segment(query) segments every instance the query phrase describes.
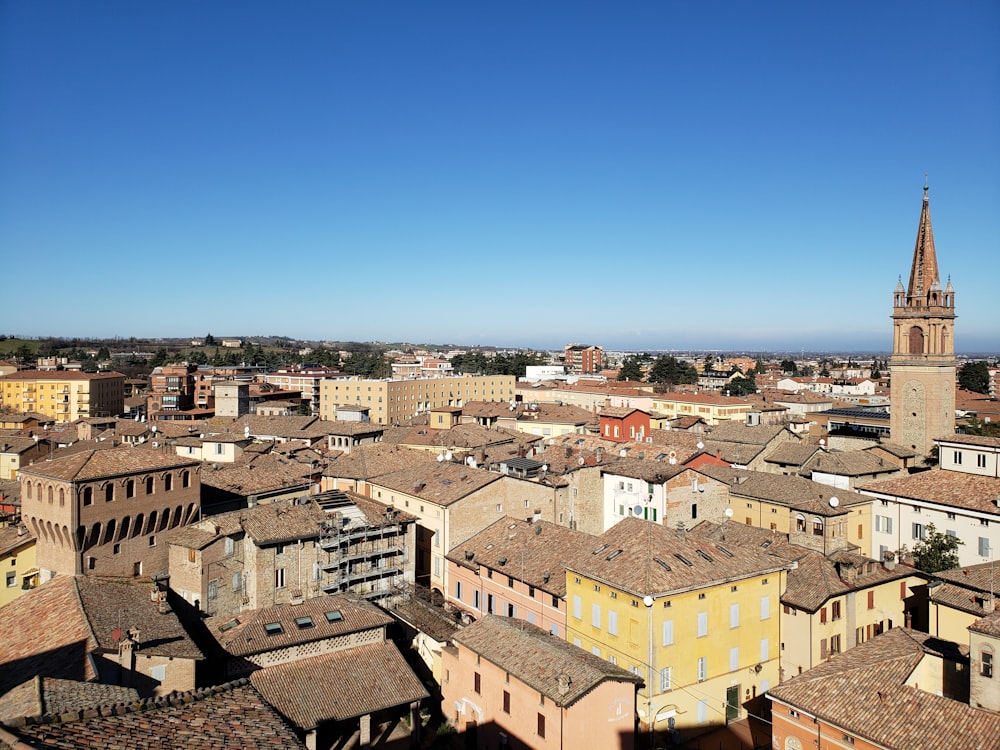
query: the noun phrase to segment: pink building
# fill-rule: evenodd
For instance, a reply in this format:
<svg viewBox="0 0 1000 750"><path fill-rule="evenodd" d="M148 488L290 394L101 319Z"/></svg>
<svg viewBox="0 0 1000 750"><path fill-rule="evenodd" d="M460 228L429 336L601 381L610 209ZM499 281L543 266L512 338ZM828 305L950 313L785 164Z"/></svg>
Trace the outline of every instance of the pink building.
<svg viewBox="0 0 1000 750"><path fill-rule="evenodd" d="M447 557L449 590L446 598L476 619L488 613L523 620L561 638L566 637L566 584L565 563L593 547L591 535L544 521L528 522L506 516L453 549Z"/></svg>

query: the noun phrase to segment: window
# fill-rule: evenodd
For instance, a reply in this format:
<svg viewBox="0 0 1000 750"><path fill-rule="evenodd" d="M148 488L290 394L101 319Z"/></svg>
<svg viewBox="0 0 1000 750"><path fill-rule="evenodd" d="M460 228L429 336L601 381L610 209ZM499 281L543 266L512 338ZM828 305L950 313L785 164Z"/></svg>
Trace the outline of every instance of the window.
<svg viewBox="0 0 1000 750"><path fill-rule="evenodd" d="M875 528L877 532L892 533L892 518L887 516L882 516L876 515L875 520Z"/></svg>
<svg viewBox="0 0 1000 750"><path fill-rule="evenodd" d="M731 647L729 653L729 671L737 671L739 663L738 647Z"/></svg>
<svg viewBox="0 0 1000 750"><path fill-rule="evenodd" d="M665 620L662 625L662 645L667 646L672 645L674 641L673 628L673 624L672 620Z"/></svg>
<svg viewBox="0 0 1000 750"><path fill-rule="evenodd" d="M986 468L987 463L986 456L982 454L977 455L977 468Z"/></svg>
<svg viewBox="0 0 1000 750"><path fill-rule="evenodd" d="M232 555L234 552L234 548L235 544L233 539L230 537L226 537L224 543L225 555Z"/></svg>
<svg viewBox="0 0 1000 750"><path fill-rule="evenodd" d="M769 660L769 638L763 638L760 642L760 661L765 662Z"/></svg>
<svg viewBox="0 0 1000 750"><path fill-rule="evenodd" d="M580 595L573 595L573 617L577 619L582 619L582 601ZM489 596L492 598L492 595Z"/></svg>
<svg viewBox="0 0 1000 750"><path fill-rule="evenodd" d="M480 590L473 590L473 605L476 610L480 610L481 601L480 598Z"/></svg>
<svg viewBox="0 0 1000 750"><path fill-rule="evenodd" d="M145 490L146 494L153 494L154 490L154 481L153 477L147 477L145 481Z"/></svg>
<svg viewBox="0 0 1000 750"><path fill-rule="evenodd" d="M990 553L990 548L989 539L984 537L979 537L978 539L979 555L983 557L989 557Z"/></svg>
<svg viewBox="0 0 1000 750"><path fill-rule="evenodd" d="M869 591L867 594L867 608L870 610L875 608L874 595L874 591Z"/></svg>
<svg viewBox="0 0 1000 750"><path fill-rule="evenodd" d="M83 491L83 505L88 506L93 504L93 491L91 487L86 487ZM31 485L29 481L28 485L29 491L29 498L30 496L30 489Z"/></svg>
<svg viewBox="0 0 1000 750"><path fill-rule="evenodd" d="M923 524L917 523L912 523L912 538L915 540L923 540L925 537L925 528Z"/></svg>
<svg viewBox="0 0 1000 750"><path fill-rule="evenodd" d="M827 607L822 607L820 611L820 623L827 623Z"/></svg>
<svg viewBox="0 0 1000 750"><path fill-rule="evenodd" d="M538 713L537 718L537 735L541 738L545 738L545 717L542 713Z"/></svg>
<svg viewBox="0 0 1000 750"><path fill-rule="evenodd" d="M702 656L697 658L697 673L699 682L705 681L707 678L707 657Z"/></svg>
<svg viewBox="0 0 1000 750"><path fill-rule="evenodd" d="M264 625L265 633L270 636L283 633L283 628L280 622L272 622L270 623L265 623Z"/></svg>
<svg viewBox="0 0 1000 750"><path fill-rule="evenodd" d="M592 604L592 626L596 628L600 628L601 624L601 610L600 605L596 604Z"/></svg>
<svg viewBox="0 0 1000 750"><path fill-rule="evenodd" d="M306 629L313 628L315 624L311 616L303 616L295 619L296 626L300 629Z"/></svg>
<svg viewBox="0 0 1000 750"><path fill-rule="evenodd" d="M765 596L761 598L760 611L760 619L765 620L769 619L770 615L770 600L769 596Z"/></svg>
<svg viewBox="0 0 1000 750"><path fill-rule="evenodd" d="M835 601L831 603L831 610L832 620L839 620L841 617L841 601Z"/></svg>
<svg viewBox="0 0 1000 750"><path fill-rule="evenodd" d="M503 707L502 709L505 714L510 714L511 697L509 691L503 690Z"/></svg>
<svg viewBox="0 0 1000 750"><path fill-rule="evenodd" d="M474 692L480 695L481 691L481 674L478 672L474 672Z"/></svg>
<svg viewBox="0 0 1000 750"><path fill-rule="evenodd" d="M242 584L242 577L240 572L234 572L232 576L232 590L237 591L241 590Z"/></svg>
<svg viewBox="0 0 1000 750"><path fill-rule="evenodd" d="M462 588L462 582L457 580L456 585L456 599L461 602L463 593Z"/></svg>
<svg viewBox="0 0 1000 750"><path fill-rule="evenodd" d="M608 616L608 634L618 636L618 621L617 612L609 609Z"/></svg>
<svg viewBox="0 0 1000 750"><path fill-rule="evenodd" d="M830 654L836 654L840 653L841 649L841 644L840 635L839 634L831 636L830 641Z"/></svg>
<svg viewBox="0 0 1000 750"><path fill-rule="evenodd" d="M112 502L114 499L114 487L112 483L108 483L105 487L105 498L106 502Z"/></svg>
<svg viewBox="0 0 1000 750"><path fill-rule="evenodd" d="M707 704L705 700L699 700L697 710L697 720L699 724L704 724L707 720Z"/></svg>
<svg viewBox="0 0 1000 750"><path fill-rule="evenodd" d="M283 544L280 544L276 545L275 553L276 555L280 555L284 554L285 545Z"/></svg>
<svg viewBox="0 0 1000 750"><path fill-rule="evenodd" d="M274 574L275 588L278 589L285 587L285 568L280 568L275 570Z"/></svg>
<svg viewBox="0 0 1000 750"><path fill-rule="evenodd" d="M12 571L6 573L6 588L12 588L16 586L16 572Z"/></svg>
<svg viewBox="0 0 1000 750"><path fill-rule="evenodd" d="M704 637L708 635L708 612L699 612L697 616L697 637Z"/></svg>
<svg viewBox="0 0 1000 750"><path fill-rule="evenodd" d="M126 499L135 497L135 484L134 480L130 479L126 483Z"/></svg>
<svg viewBox="0 0 1000 750"><path fill-rule="evenodd" d="M343 620L343 616L341 610L334 610L325 612L325 617L328 622L331 623Z"/></svg>
<svg viewBox="0 0 1000 750"><path fill-rule="evenodd" d="M172 490L172 475L168 473L164 477L164 490L168 492ZM189 472L185 471L182 475L182 486L185 488L189 486Z"/></svg>
<svg viewBox="0 0 1000 750"><path fill-rule="evenodd" d="M730 622L729 624L730 628L735 628L739 626L739 603L731 603L730 606Z"/></svg>
<svg viewBox="0 0 1000 750"><path fill-rule="evenodd" d="M993 650L988 646L984 646L981 651L980 658L980 675L986 678L992 678L993 666Z"/></svg>
<svg viewBox="0 0 1000 750"><path fill-rule="evenodd" d="M953 460L956 465L962 465L962 452L957 450L953 452Z"/></svg>

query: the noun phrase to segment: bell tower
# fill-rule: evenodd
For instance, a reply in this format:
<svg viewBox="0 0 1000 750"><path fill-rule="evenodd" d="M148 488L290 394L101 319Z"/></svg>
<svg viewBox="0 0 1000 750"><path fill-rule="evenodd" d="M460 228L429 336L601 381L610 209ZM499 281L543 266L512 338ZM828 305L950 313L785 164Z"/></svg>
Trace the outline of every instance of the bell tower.
<svg viewBox="0 0 1000 750"><path fill-rule="evenodd" d="M928 188L925 183L923 200L908 286L904 289L901 278L895 289L893 304L893 345L891 361L890 410L891 441L914 450L924 458L932 451L934 439L954 435L956 366L954 346L955 295L950 279L942 290L940 282L929 207Z"/></svg>

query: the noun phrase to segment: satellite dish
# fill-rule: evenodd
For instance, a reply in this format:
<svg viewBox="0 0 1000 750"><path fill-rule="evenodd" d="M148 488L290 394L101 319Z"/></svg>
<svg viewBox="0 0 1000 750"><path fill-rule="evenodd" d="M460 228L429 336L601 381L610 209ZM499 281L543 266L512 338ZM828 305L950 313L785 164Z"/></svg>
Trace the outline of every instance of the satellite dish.
<svg viewBox="0 0 1000 750"><path fill-rule="evenodd" d="M444 456L444 460L451 461L453 457L452 453L449 451L447 451Z"/></svg>
<svg viewBox="0 0 1000 750"><path fill-rule="evenodd" d="M704 448L705 447L703 442L699 441L696 446L698 449L699 450L703 450Z"/></svg>
<svg viewBox="0 0 1000 750"><path fill-rule="evenodd" d="M476 466L476 461L474 457L472 456L468 456L466 460L466 464L470 467L475 468Z"/></svg>
<svg viewBox="0 0 1000 750"><path fill-rule="evenodd" d="M732 517L734 513L732 509L730 508L726 508L724 512L724 513L727 518L731 518Z"/></svg>
<svg viewBox="0 0 1000 750"><path fill-rule="evenodd" d="M642 515L643 509L642 505L638 504L636 505L635 505L633 509L633 513L637 516L638 516Z"/></svg>
<svg viewBox="0 0 1000 750"><path fill-rule="evenodd" d="M438 462L443 462L444 460L444 455L442 454L438 454L437 459Z"/></svg>
<svg viewBox="0 0 1000 750"><path fill-rule="evenodd" d="M622 457L623 458L627 456L627 451L626 449L622 449L619 454L621 458Z"/></svg>
<svg viewBox="0 0 1000 750"><path fill-rule="evenodd" d="M644 606L648 607L652 607L654 599L650 595L646 595L645 597L644 595L643 602Z"/></svg>
<svg viewBox="0 0 1000 750"><path fill-rule="evenodd" d="M678 462L677 461L676 457L672 456L671 456L668 461L670 465L674 465Z"/></svg>
<svg viewBox="0 0 1000 750"><path fill-rule="evenodd" d="M548 471L548 467L549 468L547 464L543 464L541 468L541 470L543 473Z"/></svg>
<svg viewBox="0 0 1000 750"><path fill-rule="evenodd" d="M840 502L838 498L834 496L829 499L829 505L834 508L838 507L838 506Z"/></svg>

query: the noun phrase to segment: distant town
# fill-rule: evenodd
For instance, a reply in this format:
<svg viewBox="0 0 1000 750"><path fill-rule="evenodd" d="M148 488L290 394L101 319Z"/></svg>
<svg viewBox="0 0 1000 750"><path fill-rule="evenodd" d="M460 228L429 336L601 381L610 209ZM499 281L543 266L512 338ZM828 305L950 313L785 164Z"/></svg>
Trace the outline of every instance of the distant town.
<svg viewBox="0 0 1000 750"><path fill-rule="evenodd" d="M898 261L911 272L887 293L887 352L615 351L598 341L567 342L560 350L377 342L313 341L204 332L172 339L0 338L0 748L115 747L330 748L720 748L996 748L1000 739L1000 622L995 565L1000 543L1000 409L997 354L956 355L958 291L941 280L925 188L914 254Z"/></svg>

